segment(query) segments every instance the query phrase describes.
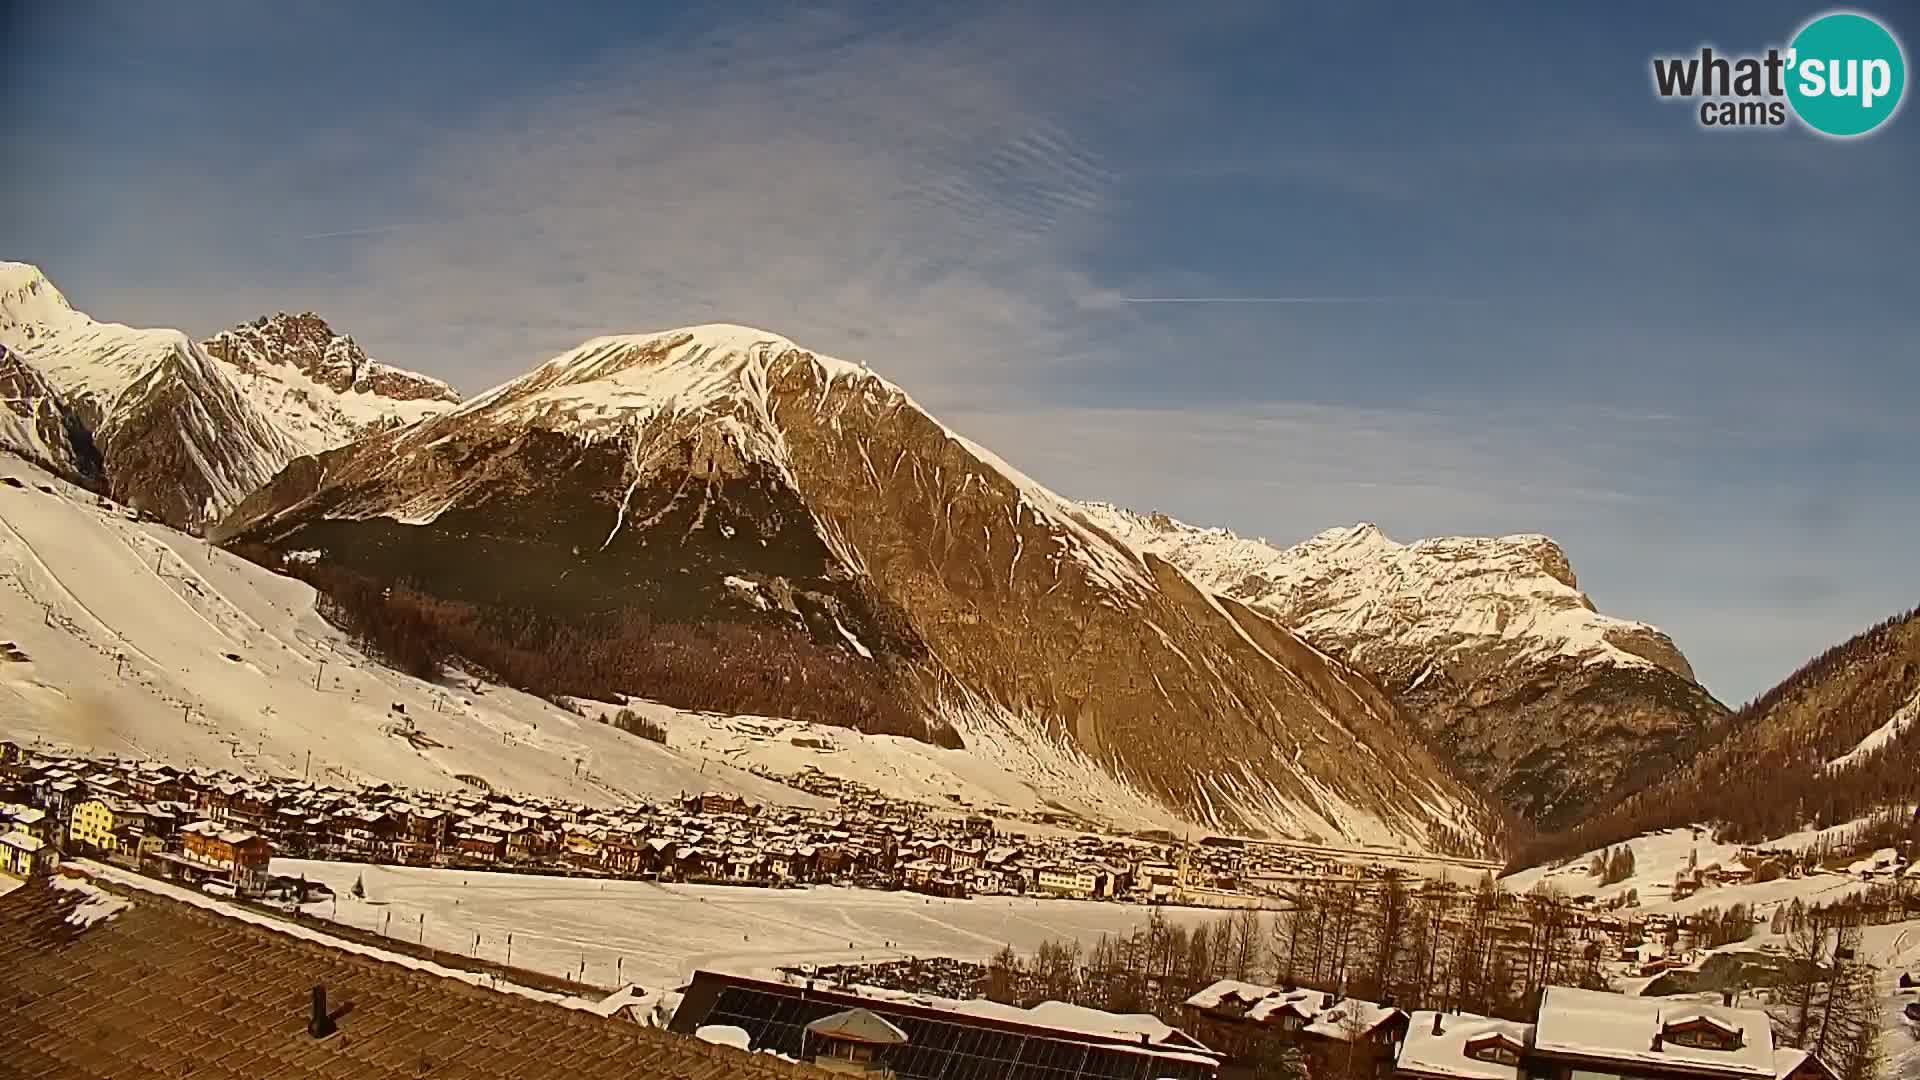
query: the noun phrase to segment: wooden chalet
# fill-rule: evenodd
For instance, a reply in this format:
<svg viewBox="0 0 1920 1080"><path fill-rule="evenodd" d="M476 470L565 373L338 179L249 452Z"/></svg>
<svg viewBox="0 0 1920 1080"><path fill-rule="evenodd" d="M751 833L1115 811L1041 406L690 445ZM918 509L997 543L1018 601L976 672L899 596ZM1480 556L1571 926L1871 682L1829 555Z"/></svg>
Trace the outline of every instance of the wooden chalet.
<svg viewBox="0 0 1920 1080"><path fill-rule="evenodd" d="M1312 1077L1389 1076L1408 1029L1408 1015L1391 1006L1314 990L1278 988L1233 980L1221 980L1188 998L1182 1005L1185 1024L1197 1037L1228 1055L1228 1066L1222 1077L1232 1077L1273 1055L1277 1045L1297 1047Z"/></svg>

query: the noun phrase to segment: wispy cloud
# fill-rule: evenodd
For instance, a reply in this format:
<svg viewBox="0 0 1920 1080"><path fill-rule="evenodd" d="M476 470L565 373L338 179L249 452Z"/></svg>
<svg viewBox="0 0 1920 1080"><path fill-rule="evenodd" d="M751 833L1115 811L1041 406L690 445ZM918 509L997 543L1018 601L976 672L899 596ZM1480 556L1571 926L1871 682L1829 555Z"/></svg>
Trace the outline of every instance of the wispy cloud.
<svg viewBox="0 0 1920 1080"><path fill-rule="evenodd" d="M503 378L589 334L718 320L763 324L820 349L865 359L929 397L993 394L1005 387L1004 366L1067 363L1093 349L1078 298L1095 290L1076 247L1100 228L1115 180L1098 145L1075 133L1075 117L1127 94L1126 80L1078 78L1100 59L1095 43L991 13L960 20L903 18L877 30L832 12L813 11L794 21L723 27L691 39L610 57L565 93L506 103L425 148L418 177L428 225L350 231L355 289L405 288L404 307L352 303L360 337L464 369L467 381Z"/></svg>

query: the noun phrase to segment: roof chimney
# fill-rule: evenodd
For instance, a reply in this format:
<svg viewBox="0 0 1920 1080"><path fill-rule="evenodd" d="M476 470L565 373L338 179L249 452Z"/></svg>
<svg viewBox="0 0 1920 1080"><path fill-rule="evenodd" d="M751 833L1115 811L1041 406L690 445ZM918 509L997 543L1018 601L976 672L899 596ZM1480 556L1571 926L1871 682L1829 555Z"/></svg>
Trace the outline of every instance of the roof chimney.
<svg viewBox="0 0 1920 1080"><path fill-rule="evenodd" d="M1443 1027L1443 1018L1442 1013L1436 1010L1433 1016L1432 1031L1432 1035L1437 1037L1444 1034Z"/></svg>
<svg viewBox="0 0 1920 1080"><path fill-rule="evenodd" d="M316 1040L324 1039L335 1033L336 1025L328 1014L325 988L321 985L315 985L312 989L312 1001L310 1018L307 1027L308 1034Z"/></svg>

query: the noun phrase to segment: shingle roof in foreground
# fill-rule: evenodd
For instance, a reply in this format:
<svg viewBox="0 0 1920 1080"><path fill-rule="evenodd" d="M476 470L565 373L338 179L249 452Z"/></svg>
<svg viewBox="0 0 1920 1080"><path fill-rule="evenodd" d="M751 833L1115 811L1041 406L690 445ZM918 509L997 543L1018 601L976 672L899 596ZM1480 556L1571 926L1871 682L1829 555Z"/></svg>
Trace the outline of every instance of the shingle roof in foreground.
<svg viewBox="0 0 1920 1080"><path fill-rule="evenodd" d="M755 1055L402 965L308 932L302 937L170 896L108 883L129 905L90 886L38 881L0 897L0 1077L229 1080L430 1078L446 1080L565 1078L569 1080L780 1080L826 1076L816 1068ZM314 985L325 986L329 1012L337 1015L337 1033L317 1041L307 1031Z"/></svg>

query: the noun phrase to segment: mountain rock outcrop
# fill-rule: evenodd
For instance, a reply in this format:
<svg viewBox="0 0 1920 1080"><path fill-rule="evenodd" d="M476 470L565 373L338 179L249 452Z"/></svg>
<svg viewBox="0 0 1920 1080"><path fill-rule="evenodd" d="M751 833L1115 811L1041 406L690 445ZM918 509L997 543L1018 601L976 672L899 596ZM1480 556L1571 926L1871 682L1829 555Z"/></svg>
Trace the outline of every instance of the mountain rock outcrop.
<svg viewBox="0 0 1920 1080"><path fill-rule="evenodd" d="M1091 518L1125 542L1173 562L1198 582L1261 612L1373 676L1481 788L1545 830L1566 827L1608 796L1635 788L1674 764L1704 728L1727 711L1696 683L1688 662L1670 639L1651 625L1601 615L1580 588L1566 554L1547 536L1445 537L1399 545L1370 524L1331 530L1284 550L1221 529L1190 526L1161 514L1141 514L1104 504L1087 504Z"/></svg>
<svg viewBox="0 0 1920 1080"><path fill-rule="evenodd" d="M460 396L444 382L373 360L351 337L338 334L319 316L311 312L292 314L282 312L225 330L202 343L208 353L226 366L248 395L274 416L308 453L334 448L365 435L422 419L460 404Z"/></svg>
<svg viewBox="0 0 1920 1080"><path fill-rule="evenodd" d="M0 344L0 394L5 398L0 413L0 448L6 448L81 486L100 490L105 484L99 453L84 422L37 369L18 354Z"/></svg>
<svg viewBox="0 0 1920 1080"><path fill-rule="evenodd" d="M760 677L753 643L803 639L931 725L953 725L969 749L1014 768L1038 787L1116 818L1196 821L1232 831L1425 846L1438 834L1477 843L1493 828L1490 809L1435 756L1393 702L1364 677L1247 604L1205 589L1170 562L1117 540L1094 517L943 426L900 389L862 367L817 355L773 334L729 325L596 339L450 411L297 462L242 504L217 530L223 543L399 583L477 613L472 624L507 629L544 617L631 627L640 622L749 636L723 663L743 694ZM667 647L658 639L630 638L638 653Z"/></svg>

